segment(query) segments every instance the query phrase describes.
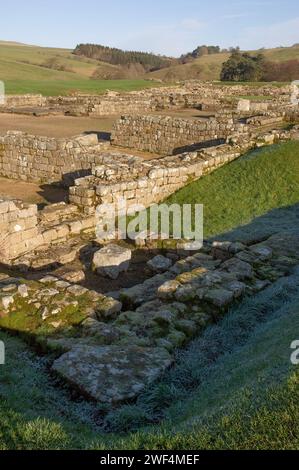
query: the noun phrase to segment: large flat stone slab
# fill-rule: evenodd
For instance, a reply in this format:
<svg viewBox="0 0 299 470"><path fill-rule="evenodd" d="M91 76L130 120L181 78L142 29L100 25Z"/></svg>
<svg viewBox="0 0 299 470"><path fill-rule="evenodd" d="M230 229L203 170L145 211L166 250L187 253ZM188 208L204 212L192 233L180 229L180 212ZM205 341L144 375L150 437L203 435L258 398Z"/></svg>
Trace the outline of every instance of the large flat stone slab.
<svg viewBox="0 0 299 470"><path fill-rule="evenodd" d="M144 389L146 385L156 380L162 373L167 368L171 365L172 359L168 352L162 348L143 348L135 346L130 347L112 346L102 347L78 346L65 354L55 361L52 368L56 373L72 385L76 387L82 394L92 399L105 403L120 403L135 397Z"/></svg>

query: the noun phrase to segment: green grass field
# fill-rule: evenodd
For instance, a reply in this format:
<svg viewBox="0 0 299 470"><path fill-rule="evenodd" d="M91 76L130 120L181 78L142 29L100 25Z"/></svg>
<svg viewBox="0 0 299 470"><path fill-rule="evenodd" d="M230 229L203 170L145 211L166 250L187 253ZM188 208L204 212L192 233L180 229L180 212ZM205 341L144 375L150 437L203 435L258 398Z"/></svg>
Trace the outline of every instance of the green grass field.
<svg viewBox="0 0 299 470"><path fill-rule="evenodd" d="M50 96L67 95L74 92L79 92L95 94L101 94L108 90L123 92L146 89L158 85L152 82L140 79L130 80L95 80L80 79L76 80L9 80L5 81L5 85L6 93L13 94L40 93L45 96Z"/></svg>
<svg viewBox="0 0 299 470"><path fill-rule="evenodd" d="M106 63L104 64L95 60L79 57L72 54L71 50L39 47L4 43L0 41L0 80L5 81L6 93L11 94L36 93L41 93L46 96L63 95L76 91L88 93L104 93L107 89L117 91L127 91L138 90L155 86L158 84L143 79L121 80L93 80L90 78L96 69L101 65L108 71L117 67ZM56 70L47 68L43 65L51 59L56 59L60 65L65 70Z"/></svg>
<svg viewBox="0 0 299 470"><path fill-rule="evenodd" d="M168 450L211 449L299 449L299 370L290 363L290 345L299 330L299 273L298 268L290 278L282 278L264 291L234 307L217 325L212 325L184 351L179 354L175 365L159 383L153 385L140 396L135 404L129 404L104 416L107 409L71 396L68 388L56 383L54 377L49 376L46 359L37 356L19 339L0 332L0 339L5 341L7 349L7 365L0 368L0 449L164 449ZM270 234L280 230L294 228L298 225L299 179L299 142L290 142L251 153L178 192L168 202L203 202L206 208L205 215L206 235L220 234L235 229L226 236L236 240L261 229Z"/></svg>

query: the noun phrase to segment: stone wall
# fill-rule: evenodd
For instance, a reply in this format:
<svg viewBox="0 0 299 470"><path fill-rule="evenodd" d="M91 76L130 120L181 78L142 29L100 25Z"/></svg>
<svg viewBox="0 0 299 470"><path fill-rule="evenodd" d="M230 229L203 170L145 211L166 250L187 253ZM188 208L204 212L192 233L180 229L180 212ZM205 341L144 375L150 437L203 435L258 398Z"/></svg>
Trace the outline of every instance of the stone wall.
<svg viewBox="0 0 299 470"><path fill-rule="evenodd" d="M260 135L236 136L231 143L215 147L150 161L145 161L140 158L116 153L103 153L97 156L99 163L93 163L92 174L76 180L74 185L69 190L70 204L61 203L48 206L41 211L37 211L37 206L25 204L19 201L0 200L0 254L2 263L25 267L29 266L39 269L41 252L47 256L42 260L50 263L54 260L47 254L47 248L55 246L55 260L62 264L72 261L82 245L72 248L70 252L61 252L56 247L68 240L76 242L76 237L80 237L82 233L94 233L97 224L96 209L100 204L117 203L119 198L125 198L129 207L141 204L146 207L154 203L158 203L193 180L198 179L233 160L253 147L271 144L280 139L298 138L298 128L289 131L279 130Z"/></svg>
<svg viewBox="0 0 299 470"><path fill-rule="evenodd" d="M0 108L8 108L29 107L38 107L46 105L47 99L40 94L26 94L24 95L6 95L5 97L5 101L3 105L0 105Z"/></svg>
<svg viewBox="0 0 299 470"><path fill-rule="evenodd" d="M220 104L229 101L234 97L242 96L266 96L271 98L270 102L274 101L279 104L290 102L291 87L287 86L281 88L266 84L261 87L255 87L243 85L237 85L229 87L218 84L200 82L201 81L187 81L176 86L154 88L126 93L120 93L108 91L104 94L99 95L76 94L71 96L49 97L43 97L39 95L6 95L7 102L0 109L24 107L37 107L44 106L77 115L103 116L108 115L135 114L143 114L161 110L191 108L205 109L209 110ZM261 107L257 102L257 108Z"/></svg>
<svg viewBox="0 0 299 470"><path fill-rule="evenodd" d="M0 200L0 257L1 263L9 265L14 263L14 260L18 259L17 265L21 265L24 270L27 260L19 258L38 250L42 250L43 253L52 246L60 244L81 234L93 232L96 224L94 216L85 216L79 212L79 207L64 203L52 204L39 211L37 205L33 204L26 204L17 200ZM39 267L39 256L37 255L35 261L35 266ZM62 261L64 256L67 260L68 253L62 253Z"/></svg>
<svg viewBox="0 0 299 470"><path fill-rule="evenodd" d="M119 198L125 198L129 207L141 204L147 207L154 203L158 203L193 180L196 180L235 159L249 150L258 146L272 144L276 141L289 139L293 136L289 131L279 130L259 135L237 135L232 139L232 143L204 149L194 152L189 152L174 156L170 156L150 161L144 161L140 158L127 155L108 154L102 165L93 167L92 175L75 181L75 186L69 188L69 196L70 202L76 205L87 215L94 214L98 205L103 204L115 204Z"/></svg>
<svg viewBox="0 0 299 470"><path fill-rule="evenodd" d="M116 121L113 128L111 139L111 143L114 145L162 154L170 154L183 152L189 147L195 145L205 143L204 146L219 144L235 132L246 132L246 126L235 122L231 117L224 116L224 118L200 120L186 119L158 116L139 116L127 115Z"/></svg>
<svg viewBox="0 0 299 470"><path fill-rule="evenodd" d="M99 144L96 134L79 136L72 139L61 139L42 137L29 135L25 133L16 131L10 131L5 135L0 137L0 175L14 179L20 179L24 181L43 183L61 182L62 179L66 185L72 184L75 178L88 174L93 163L97 163L97 153L110 146L109 142Z"/></svg>
<svg viewBox="0 0 299 470"><path fill-rule="evenodd" d="M73 96L69 96L51 97L47 98L47 106L58 109L63 109L71 114L80 115L100 116L128 114L143 114L163 110L194 108L207 110L211 109L215 109L220 102L220 98L227 95L227 87L216 87L210 84L205 84L199 83L188 86L183 85L171 87L164 87L126 93L108 92L102 95L95 95L77 94ZM240 87L232 93L240 92Z"/></svg>
<svg viewBox="0 0 299 470"><path fill-rule="evenodd" d="M109 92L103 95L86 95L80 94L72 96L51 97L47 98L47 106L58 109L63 109L71 114L80 115L87 115L97 117L110 115L133 114L143 114L161 110L191 108L196 107L201 108L203 104L208 101L202 91L192 91L177 87L170 88L152 89L143 91L126 93Z"/></svg>
<svg viewBox="0 0 299 470"><path fill-rule="evenodd" d="M129 207L141 204L147 207L162 200L187 184L194 179L198 179L204 175L240 156L239 152L227 145L217 147L217 151L208 148L201 152L195 152L179 155L175 160L171 157L164 157L163 161L155 160L143 165L139 161L140 171L136 177L129 161L127 174L121 176L114 174L113 180L108 175L113 172L112 166L94 167L92 176L75 180L75 186L69 188L69 199L72 204L76 204L86 214L95 214L96 207L101 204L116 204L119 198L125 198Z"/></svg>
<svg viewBox="0 0 299 470"><path fill-rule="evenodd" d="M36 248L42 240L38 238L37 217L37 205L32 205L24 204L18 201L10 201L0 200L0 254L1 262L5 264L9 260L17 257Z"/></svg>
<svg viewBox="0 0 299 470"><path fill-rule="evenodd" d="M253 101L245 99L243 99L238 101L237 106L237 112L241 113L258 112L264 112L268 111L269 106L269 102L263 102Z"/></svg>
<svg viewBox="0 0 299 470"><path fill-rule="evenodd" d="M298 137L298 128L289 131L283 130L275 130L261 134L249 134L243 135L237 134L232 138L231 143L203 149L199 151L183 153L175 156L170 156L155 160L147 161L127 155L113 154L107 154L101 166L93 166L92 175L76 180L75 185L69 188L69 199L71 203L77 205L84 214L89 215L94 214L98 206L102 204L116 204L119 198L125 198L129 207L141 204L146 207L162 201L167 197L183 187L190 182L210 173L224 165L236 159L251 149L272 144L281 140L287 140Z"/></svg>

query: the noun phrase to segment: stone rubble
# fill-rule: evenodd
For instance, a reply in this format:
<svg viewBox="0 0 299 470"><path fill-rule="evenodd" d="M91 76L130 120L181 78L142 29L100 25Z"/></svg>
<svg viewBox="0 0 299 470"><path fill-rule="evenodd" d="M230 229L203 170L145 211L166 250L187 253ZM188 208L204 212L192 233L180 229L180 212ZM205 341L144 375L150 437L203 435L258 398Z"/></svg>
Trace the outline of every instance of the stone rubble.
<svg viewBox="0 0 299 470"><path fill-rule="evenodd" d="M77 285L70 285L56 276L48 275L37 281L27 281L3 275L0 281L0 298L2 306L0 325L9 328L15 317L21 314L25 319L24 330L29 332L46 351L55 351L57 359L53 362L53 371L87 397L104 403L117 404L134 398L150 383L155 380L173 363L175 350L183 347L211 323L222 317L229 308L245 296L251 296L267 287L278 279L291 273L295 265L299 265L299 234L297 230L290 230L272 236L261 243L244 245L238 242L214 242L205 246L201 251L180 259L163 274L158 274L139 285L121 291L120 300L107 297Z"/></svg>
<svg viewBox="0 0 299 470"><path fill-rule="evenodd" d="M52 371L88 398L109 404L116 404L132 400L150 383L158 379L174 361L176 350L183 347L212 322L216 322L237 302L266 288L278 279L289 274L299 262L299 235L297 230L276 233L262 242L214 241L196 249L183 239L177 243L164 237L154 241L148 232L135 240L136 249L153 250L154 256L147 264L145 281L127 288L120 287L109 295L103 295L87 287L92 268L111 283L130 267L132 252L124 243L103 244L96 238L95 229L100 219L96 212L100 204L115 204L120 197L125 198L130 207L139 204L149 207L194 180L200 178L239 157L251 149L298 137L298 125L287 130L283 127L298 120L298 109L289 105L290 89L266 85L256 88L237 85L231 88L229 98L226 87L196 82L187 82L177 87L155 89L121 95L113 93L95 97L85 95L45 98L38 96L10 97L0 111L27 112L26 107L37 106L40 113L51 111L79 115L102 116L109 109L112 114L123 113L127 115L116 122L111 142L99 143L96 135L78 136L71 139L53 139L12 132L0 137L0 175L27 181L62 183L69 187L69 202L50 205L39 211L36 205L4 199L0 201L0 254L5 273L0 273L0 328L25 334L46 353L55 354ZM138 113L194 108L211 114L211 118L200 121L161 116L143 116ZM178 153L149 161L113 149L113 143L164 153ZM266 100L238 100L253 93ZM17 272L18 278L6 273Z"/></svg>

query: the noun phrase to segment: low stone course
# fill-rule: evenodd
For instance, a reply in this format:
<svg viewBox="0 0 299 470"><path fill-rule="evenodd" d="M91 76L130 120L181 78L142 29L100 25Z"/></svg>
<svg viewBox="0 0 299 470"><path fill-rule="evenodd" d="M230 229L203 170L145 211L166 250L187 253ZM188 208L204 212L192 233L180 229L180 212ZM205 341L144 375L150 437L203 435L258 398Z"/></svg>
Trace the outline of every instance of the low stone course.
<svg viewBox="0 0 299 470"><path fill-rule="evenodd" d="M3 104L0 105L0 111L1 113L1 108L4 110L13 108L28 107L42 107L46 105L47 99L48 98L44 97L40 94L26 94L24 95L5 95L5 99Z"/></svg>

